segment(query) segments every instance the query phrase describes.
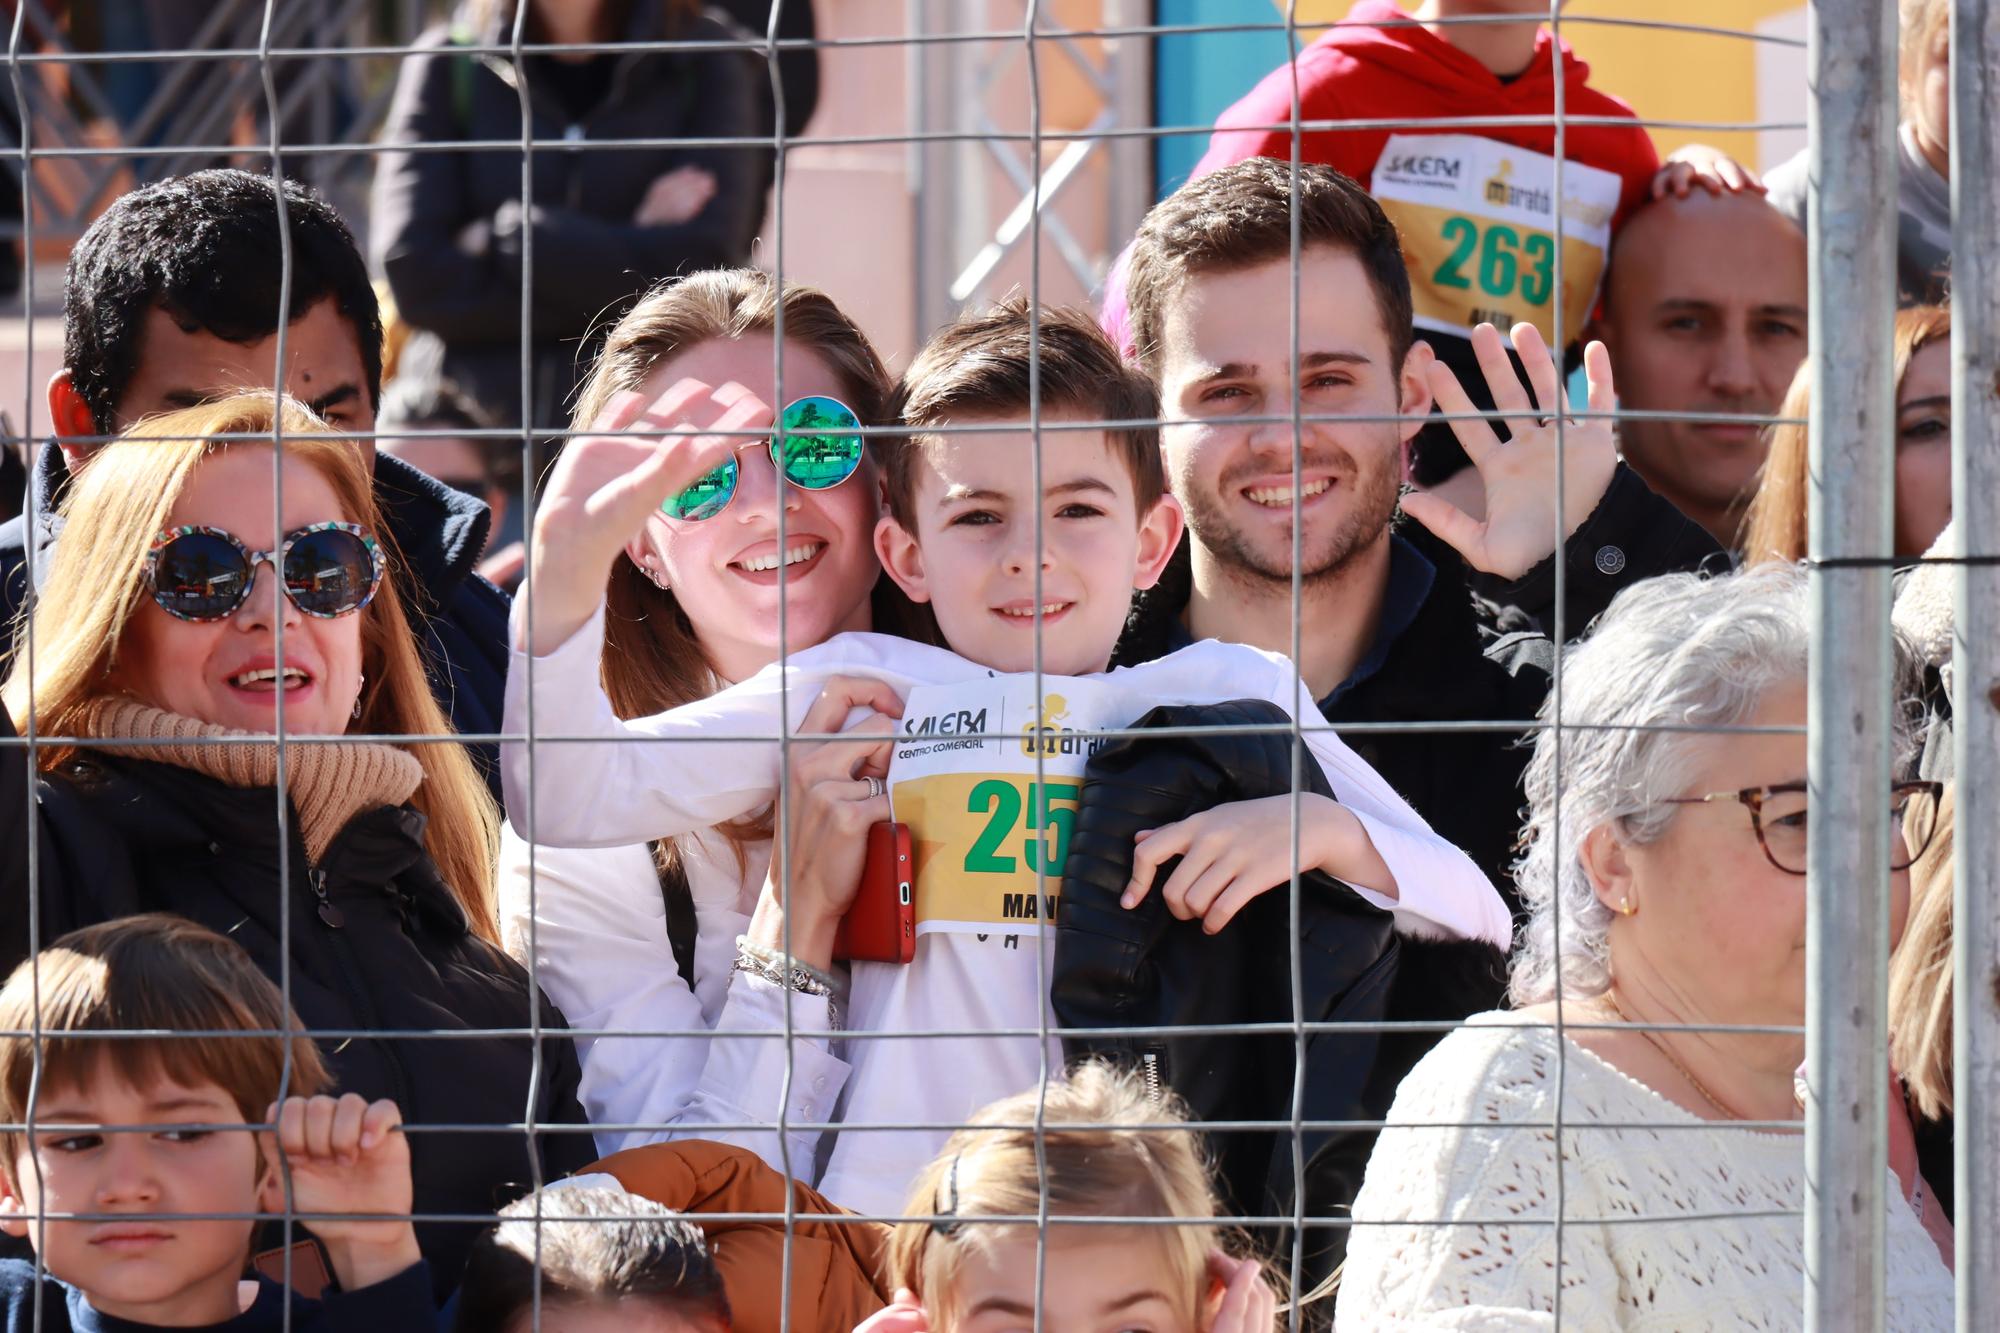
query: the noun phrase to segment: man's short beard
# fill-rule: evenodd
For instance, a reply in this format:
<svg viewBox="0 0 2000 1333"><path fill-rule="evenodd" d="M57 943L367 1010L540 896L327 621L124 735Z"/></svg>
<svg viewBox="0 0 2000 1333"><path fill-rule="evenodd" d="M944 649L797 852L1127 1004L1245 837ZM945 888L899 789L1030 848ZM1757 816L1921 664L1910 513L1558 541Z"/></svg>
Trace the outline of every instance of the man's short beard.
<svg viewBox="0 0 2000 1333"><path fill-rule="evenodd" d="M1368 488L1360 491L1335 530L1326 535L1317 551L1310 541L1302 542L1298 551L1300 580L1306 587L1337 582L1378 539L1393 519L1400 494L1400 481L1394 468L1387 467L1365 474L1356 471L1354 484ZM1244 533L1227 519L1216 496L1191 493L1186 503L1187 522L1194 538L1222 568L1245 584L1290 584L1293 577L1292 552L1288 549L1278 561L1267 560Z"/></svg>

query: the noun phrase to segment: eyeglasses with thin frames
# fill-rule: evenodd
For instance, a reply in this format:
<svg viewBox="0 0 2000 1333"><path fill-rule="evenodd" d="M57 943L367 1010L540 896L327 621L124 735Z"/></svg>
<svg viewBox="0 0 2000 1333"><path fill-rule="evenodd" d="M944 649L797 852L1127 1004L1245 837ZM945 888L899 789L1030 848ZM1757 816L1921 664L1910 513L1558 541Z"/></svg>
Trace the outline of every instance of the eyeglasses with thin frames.
<svg viewBox="0 0 2000 1333"><path fill-rule="evenodd" d="M1779 870L1798 875L1807 874L1807 783L1800 781L1660 800L1659 804L1680 805L1738 802L1748 809L1753 830L1768 860ZM1936 815L1944 784L1933 781L1906 781L1892 785L1890 813L1897 839L1891 850L1891 870L1904 871L1923 855L1936 832Z"/></svg>

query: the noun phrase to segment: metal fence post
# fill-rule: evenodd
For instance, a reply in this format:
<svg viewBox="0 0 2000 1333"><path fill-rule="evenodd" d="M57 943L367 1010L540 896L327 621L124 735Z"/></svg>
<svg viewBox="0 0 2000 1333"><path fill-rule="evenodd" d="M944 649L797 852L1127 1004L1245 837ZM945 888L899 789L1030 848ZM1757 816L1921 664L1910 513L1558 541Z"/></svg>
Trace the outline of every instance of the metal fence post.
<svg viewBox="0 0 2000 1333"><path fill-rule="evenodd" d="M1809 835L1807 1018L1808 1104L1805 1221L1809 1329L1879 1329L1884 1317L1886 1134L1886 1015L1890 642L1890 570L1867 562L1890 554L1894 409L1889 336L1895 301L1896 171L1896 7L1877 0L1814 0L1809 19L1810 258L1811 476L1809 535L1812 636L1808 775L1814 812Z"/></svg>
<svg viewBox="0 0 2000 1333"><path fill-rule="evenodd" d="M1104 251L1107 263L1114 261L1134 233L1155 200L1153 151L1156 140L1135 136L1110 141L1111 180ZM1107 42L1108 66L1116 82L1114 129L1128 129L1153 125L1153 37L1123 37ZM1105 26L1118 29L1145 27L1151 20L1151 6L1138 0L1107 0L1104 9Z"/></svg>
<svg viewBox="0 0 2000 1333"><path fill-rule="evenodd" d="M1991 794L2000 778L2000 605L2000 567L1968 563L1959 568L1954 655L1954 772L1965 817L1957 822L1954 875L1955 1211L1958 1328L1989 1329L2000 1316L2000 1197L1994 1178L2000 1155L2000 1003L1994 988L2000 977L2000 916L1992 897L2000 885L2000 837L1983 813ZM1994 173L1996 140L1994 99L2000 95L2000 11L1988 0L1957 0L1952 22L1953 380L1953 494L1957 555L1990 555L2000 515L2000 452L1993 448L2000 417L2000 194Z"/></svg>

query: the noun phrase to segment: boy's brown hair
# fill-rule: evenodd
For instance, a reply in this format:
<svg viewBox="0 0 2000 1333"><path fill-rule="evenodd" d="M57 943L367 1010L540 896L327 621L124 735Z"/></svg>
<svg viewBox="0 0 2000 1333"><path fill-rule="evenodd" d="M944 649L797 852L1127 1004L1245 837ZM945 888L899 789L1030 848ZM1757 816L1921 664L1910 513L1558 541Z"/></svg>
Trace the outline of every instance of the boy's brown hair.
<svg viewBox="0 0 2000 1333"><path fill-rule="evenodd" d="M1128 266L1127 297L1132 340L1139 362L1157 377L1166 309L1190 275L1238 271L1292 255L1293 163L1252 157L1186 183L1146 214L1133 244ZM1399 234L1376 200L1352 179L1327 165L1301 162L1297 166L1296 205L1300 251L1320 245L1351 252L1366 272L1390 346L1392 370L1400 370L1414 338L1410 280ZM1287 318L1283 308L1270 312L1275 321Z"/></svg>
<svg viewBox="0 0 2000 1333"><path fill-rule="evenodd" d="M908 532L916 532L914 509L918 460L929 429L967 420L1028 419L1031 395L1030 364L1039 365L1039 408L1044 417L1054 411L1081 412L1093 420L1150 423L1109 428L1104 432L1110 449L1127 463L1133 479L1138 514L1143 519L1166 491L1157 427L1158 393L1148 377L1126 363L1088 314L1066 307L1042 307L1037 328L1027 299L1013 295L980 314L965 316L940 329L917 354L899 384L896 407L911 436L887 441L881 456L890 515Z"/></svg>
<svg viewBox="0 0 2000 1333"><path fill-rule="evenodd" d="M280 1092L307 1097L332 1083L321 1054L278 990L237 943L193 922L167 914L143 914L73 931L15 969L0 992L0 1124L25 1123L36 1069L36 1015L39 1006L41 1093L79 1088L108 1072L136 1086L162 1075L184 1086L217 1085L229 1094L248 1123L261 1123ZM24 1134L0 1129L0 1167L11 1187ZM134 1031L226 1035L126 1037L106 1034ZM289 1082L283 1076L288 1045L292 1064Z"/></svg>

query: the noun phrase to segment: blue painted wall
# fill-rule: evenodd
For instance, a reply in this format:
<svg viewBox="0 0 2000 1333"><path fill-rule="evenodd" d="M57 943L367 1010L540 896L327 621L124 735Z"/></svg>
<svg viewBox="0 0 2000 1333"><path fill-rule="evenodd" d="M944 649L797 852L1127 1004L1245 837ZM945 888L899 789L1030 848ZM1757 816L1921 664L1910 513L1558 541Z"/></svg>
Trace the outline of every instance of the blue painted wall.
<svg viewBox="0 0 2000 1333"><path fill-rule="evenodd" d="M1154 56L1154 124L1164 127L1209 125L1228 107L1287 58L1287 40L1282 28L1266 31L1194 34L1162 37L1156 41ZM1156 0L1156 23L1162 26L1241 22L1278 23L1284 10L1266 0ZM1207 134L1159 137L1155 150L1156 196L1163 197L1184 182L1207 147Z"/></svg>

